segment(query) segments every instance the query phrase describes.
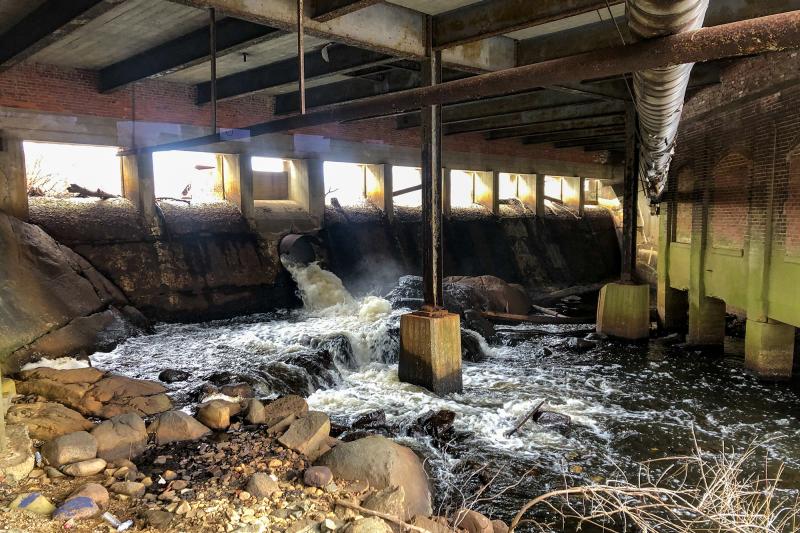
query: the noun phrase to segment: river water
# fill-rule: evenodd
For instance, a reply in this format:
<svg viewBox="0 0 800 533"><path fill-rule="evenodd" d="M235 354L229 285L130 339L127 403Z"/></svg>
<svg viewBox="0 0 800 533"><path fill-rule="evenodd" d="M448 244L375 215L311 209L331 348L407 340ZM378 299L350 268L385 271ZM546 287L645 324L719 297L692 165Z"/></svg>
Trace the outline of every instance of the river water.
<svg viewBox="0 0 800 533"><path fill-rule="evenodd" d="M196 389L210 374L226 372L253 382L260 397L304 391L312 408L327 412L335 421L346 422L378 409L385 412L388 424L407 428L423 413L445 409L455 412L454 428L459 436L448 443L398 430L398 439L421 453L436 480L438 507L458 506L493 476L488 497L514 483L518 484L493 501L473 504L494 517L509 519L521 504L540 493L561 487L637 475L639 461L692 453L695 441L706 450L742 450L756 442L761 463L786 465L786 488L800 488L800 393L796 384L762 384L746 373L742 366L741 345L731 341L725 357L711 357L650 344L642 346L603 342L588 350L571 350L557 333L515 342L508 333L485 349L488 356L484 362L463 364L464 393L438 397L423 389L397 381L398 319L406 310L392 310L388 302L377 297L352 298L335 275L314 266L291 270L302 291L305 308L199 324L160 324L152 335L131 338L111 352L93 355L93 365L139 378L155 379L164 368L179 368L191 372L191 380L170 385L179 404L198 399ZM571 429L545 427L528 421L513 437L504 436L517 420L541 400L546 400L546 409L571 416ZM322 347L333 355L333 361L304 362Z"/></svg>

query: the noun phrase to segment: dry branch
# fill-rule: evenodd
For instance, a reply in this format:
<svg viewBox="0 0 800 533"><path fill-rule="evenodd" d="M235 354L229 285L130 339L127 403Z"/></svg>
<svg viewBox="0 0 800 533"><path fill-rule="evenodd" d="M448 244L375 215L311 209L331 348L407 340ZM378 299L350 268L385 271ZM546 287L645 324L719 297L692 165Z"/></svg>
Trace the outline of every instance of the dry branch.
<svg viewBox="0 0 800 533"><path fill-rule="evenodd" d="M337 500L335 504L344 507L357 511L362 514L366 515L375 516L402 528L405 531L411 531L421 533L430 533L429 530L409 524L397 517L376 511L371 510L352 503L345 500Z"/></svg>
<svg viewBox="0 0 800 533"><path fill-rule="evenodd" d="M514 428L513 428L506 433L506 437L510 437L520 429L522 425L539 411L544 404L546 400L541 400L536 406L525 414L517 423Z"/></svg>
<svg viewBox="0 0 800 533"><path fill-rule="evenodd" d="M77 193L79 197L96 197L105 200L112 198L118 198L119 196L108 193L98 188L95 192L73 183L68 186L67 191L71 193Z"/></svg>

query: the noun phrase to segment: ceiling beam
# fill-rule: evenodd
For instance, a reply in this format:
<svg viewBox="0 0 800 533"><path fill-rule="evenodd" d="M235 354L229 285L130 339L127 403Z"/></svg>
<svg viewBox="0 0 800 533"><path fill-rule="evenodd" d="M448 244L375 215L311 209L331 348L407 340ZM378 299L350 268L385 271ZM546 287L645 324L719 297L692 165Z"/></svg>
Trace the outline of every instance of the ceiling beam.
<svg viewBox="0 0 800 533"><path fill-rule="evenodd" d="M588 146L601 145L608 145L625 144L624 133L608 136L604 138L586 138L551 142L555 148L567 148ZM534 143L530 143L526 140L522 142L525 144L536 144Z"/></svg>
<svg viewBox="0 0 800 533"><path fill-rule="evenodd" d="M93 20L121 4L121 0L47 0L0 36L0 72L30 57L39 51L89 23Z"/></svg>
<svg viewBox="0 0 800 533"><path fill-rule="evenodd" d="M521 126L513 128L507 128L496 130L492 130L485 133L485 138L490 141L497 140L515 138L521 138L539 135L561 133L566 131L597 128L610 127L624 128L625 123L623 115L608 115L606 116L565 120Z"/></svg>
<svg viewBox="0 0 800 533"><path fill-rule="evenodd" d="M525 137L523 143L526 144L535 144L557 142L575 140L583 140L617 136L624 133L624 126L605 126L596 128L588 128L565 130L554 132L546 132L538 133Z"/></svg>
<svg viewBox="0 0 800 533"><path fill-rule="evenodd" d="M631 43L635 40L629 32L625 17L620 17L612 21L604 21L525 40L519 42L518 55L518 65L533 64L549 60L573 55L599 49L621 45L623 37L626 43ZM749 0L728 0L724 1L710 1L703 26L710 27L800 9L800 0L760 0L756 2ZM617 29L622 32L622 39Z"/></svg>
<svg viewBox="0 0 800 533"><path fill-rule="evenodd" d="M608 8L606 0L539 0L535 2L528 0L486 0L434 16L434 48L443 49L465 44L592 11ZM609 0L608 5L621 4L622 0Z"/></svg>
<svg viewBox="0 0 800 533"><path fill-rule="evenodd" d="M624 104L619 104L603 102L590 102L592 103L577 104L492 116L466 121L454 122L445 124L443 129L444 135L450 135L477 132L484 132L509 128L514 128L523 125L577 119L588 117L607 116L624 113L625 108Z"/></svg>
<svg viewBox="0 0 800 533"><path fill-rule="evenodd" d="M320 22L326 22L359 10L369 7L382 1L383 0L311 0L310 5L311 9L311 13L310 17L314 20Z"/></svg>
<svg viewBox="0 0 800 533"><path fill-rule="evenodd" d="M298 79L298 62L296 57L223 77L217 80L217 94L219 100L241 96L266 89L296 83ZM304 54L305 75L306 81L337 74L347 74L355 70L381 64L395 59L388 55L339 44L335 44L326 48L327 62L324 57L321 50L315 50ZM197 85L197 104L203 104L210 101L211 85L209 81Z"/></svg>
<svg viewBox="0 0 800 533"><path fill-rule="evenodd" d="M425 57L425 25L426 15L386 2L381 2L325 22L309 19L305 20L304 27L305 33L322 39L349 45L394 56L421 59ZM174 2L199 8L214 8L222 14L290 32L295 31L297 23L297 0L169 0ZM506 69L516 65L516 40L505 37L496 37L483 40L471 47L454 47L443 52L444 65L478 73Z"/></svg>
<svg viewBox="0 0 800 533"><path fill-rule="evenodd" d="M145 78L171 73L204 63L210 59L209 28L204 27L189 33L103 68L99 73L99 92L109 92ZM217 50L218 56L234 53L249 47L283 35L285 32L255 23L231 18L225 18L217 23Z"/></svg>

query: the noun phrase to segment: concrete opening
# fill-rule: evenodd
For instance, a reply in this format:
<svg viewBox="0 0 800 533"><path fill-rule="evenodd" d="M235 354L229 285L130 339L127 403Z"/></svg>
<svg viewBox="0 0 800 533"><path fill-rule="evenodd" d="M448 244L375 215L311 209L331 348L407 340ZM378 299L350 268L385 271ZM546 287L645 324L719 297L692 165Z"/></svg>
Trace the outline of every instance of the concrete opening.
<svg viewBox="0 0 800 533"><path fill-rule="evenodd" d="M285 200L289 200L289 174L286 161L279 158L259 157L255 156L251 158L253 181L253 197L255 201Z"/></svg>
<svg viewBox="0 0 800 533"><path fill-rule="evenodd" d="M420 167L392 166L393 182L393 193L398 191L420 187L422 180ZM422 195L420 189L415 189L393 197L394 206L409 207L420 207L422 202Z"/></svg>
<svg viewBox="0 0 800 533"><path fill-rule="evenodd" d="M225 200L221 181L217 179L218 175L216 154L211 153L184 151L166 151L153 153L153 175L155 196L157 200L177 200L176 204L188 205L192 204L217 202Z"/></svg>
<svg viewBox="0 0 800 533"><path fill-rule="evenodd" d="M357 206L365 204L367 199L366 180L366 165L353 163L325 161L323 169L324 175L325 201L326 205L331 205L337 202L341 205Z"/></svg>
<svg viewBox="0 0 800 533"><path fill-rule="evenodd" d="M74 195L67 190L73 184L92 192L99 190L111 195L119 196L122 192L122 180L119 160L116 147L23 141L28 195L35 197L42 196L68 198Z"/></svg>

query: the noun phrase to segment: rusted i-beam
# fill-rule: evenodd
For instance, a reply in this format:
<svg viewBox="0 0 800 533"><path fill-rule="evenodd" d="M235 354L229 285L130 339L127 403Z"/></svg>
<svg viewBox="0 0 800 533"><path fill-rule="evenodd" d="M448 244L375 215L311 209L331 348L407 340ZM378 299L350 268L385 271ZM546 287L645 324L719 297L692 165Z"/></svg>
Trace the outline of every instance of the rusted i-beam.
<svg viewBox="0 0 800 533"><path fill-rule="evenodd" d="M422 211L424 311L436 311L443 308L443 284L442 209L442 165L441 161L442 149L442 114L440 104L433 103L422 108ZM427 17L426 26L426 56L422 63L423 85L433 88L442 82L441 51L433 50L433 25L431 17Z"/></svg>
<svg viewBox="0 0 800 533"><path fill-rule="evenodd" d="M216 13L214 8L209 8L209 34L210 38L209 42L210 58L210 78L211 96L210 100L211 106L211 128L214 135L218 132L217 121L217 36Z"/></svg>
<svg viewBox="0 0 800 533"><path fill-rule="evenodd" d="M636 251L637 244L638 196L639 145L637 141L637 121L635 107L630 103L626 111L625 126L625 168L622 205L623 209L622 252L621 278L623 282L634 282L637 258Z"/></svg>
<svg viewBox="0 0 800 533"><path fill-rule="evenodd" d="M304 40L304 25L303 21L304 15L304 4L303 0L297 0L297 36L298 74L298 79L300 103L300 113L304 116L306 113L305 75Z"/></svg>
<svg viewBox="0 0 800 533"><path fill-rule="evenodd" d="M683 63L699 62L800 48L800 10L692 31L624 46L604 49L419 88L374 97L315 110L307 114L272 120L222 135L214 135L146 148L138 150L168 150L206 145L271 133L276 133L324 124L414 110L430 105L469 101L494 96L499 96L536 88L615 76L643 69L663 67Z"/></svg>

